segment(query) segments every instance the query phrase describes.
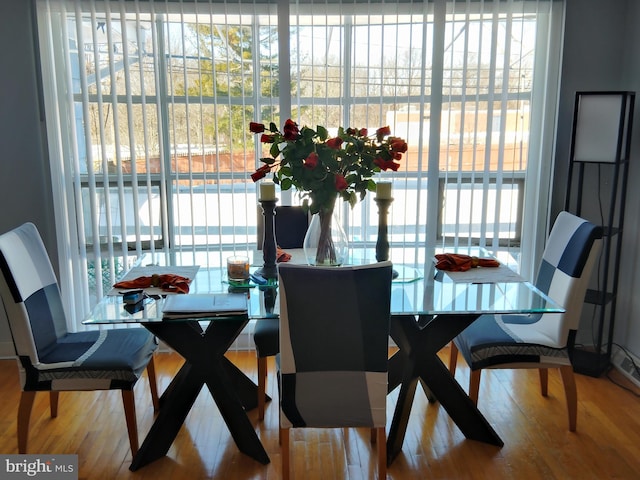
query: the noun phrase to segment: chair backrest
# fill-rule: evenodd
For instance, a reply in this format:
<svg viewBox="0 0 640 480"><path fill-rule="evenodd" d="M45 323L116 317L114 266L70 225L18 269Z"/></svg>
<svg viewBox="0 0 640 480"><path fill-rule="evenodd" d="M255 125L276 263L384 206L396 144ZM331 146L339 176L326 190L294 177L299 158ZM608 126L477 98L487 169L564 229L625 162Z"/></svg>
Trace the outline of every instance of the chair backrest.
<svg viewBox="0 0 640 480"><path fill-rule="evenodd" d="M310 219L308 211L301 206L276 206L274 219L276 244L283 249L302 248L305 235L309 225ZM264 235L264 218L261 206L258 204L257 221L257 248L261 251Z"/></svg>
<svg viewBox="0 0 640 480"><path fill-rule="evenodd" d="M384 427L386 420L388 345L392 269L390 261L357 266L328 267L288 264L279 264L280 328L280 394L282 427Z"/></svg>
<svg viewBox="0 0 640 480"><path fill-rule="evenodd" d="M67 334L66 320L56 276L38 230L32 223L26 223L0 236L0 296L3 301L16 351L18 357L28 357L33 366L39 363L38 351L44 356L48 349L56 344L57 339Z"/></svg>
<svg viewBox="0 0 640 480"><path fill-rule="evenodd" d="M549 338L560 339L562 343L566 342L570 330L577 330L588 284L590 279L592 270L598 258L601 246L602 228L591 223L584 219L567 212L561 212L555 221L546 245L540 265L536 281L536 286L554 300L565 308L566 312L560 316L561 322L553 319L554 315L543 315L542 320L538 328L545 330Z"/></svg>

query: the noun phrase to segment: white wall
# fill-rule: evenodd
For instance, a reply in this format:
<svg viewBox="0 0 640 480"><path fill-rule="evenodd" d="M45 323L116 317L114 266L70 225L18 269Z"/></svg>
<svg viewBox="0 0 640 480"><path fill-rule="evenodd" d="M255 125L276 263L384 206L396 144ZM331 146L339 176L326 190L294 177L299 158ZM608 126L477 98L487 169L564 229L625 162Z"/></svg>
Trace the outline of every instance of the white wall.
<svg viewBox="0 0 640 480"><path fill-rule="evenodd" d="M635 122L632 150L632 161L629 167L630 172L625 220L625 232L623 236L623 266L620 278L619 304L614 337L614 341L628 348L636 357L640 357L640 289L640 197L637 187L640 183L640 30L638 26L640 22L640 1L629 0L626 13L624 28L625 34L622 65L622 83L625 88L636 92Z"/></svg>
<svg viewBox="0 0 640 480"><path fill-rule="evenodd" d="M16 0L2 0L0 4L0 87L0 193L0 232L8 231L26 221L31 221L38 226L49 251L55 253L55 225L53 219L49 167L43 149L42 132L37 84L35 52L33 45L33 33L30 1ZM0 315L0 356L13 355L13 348L3 309Z"/></svg>

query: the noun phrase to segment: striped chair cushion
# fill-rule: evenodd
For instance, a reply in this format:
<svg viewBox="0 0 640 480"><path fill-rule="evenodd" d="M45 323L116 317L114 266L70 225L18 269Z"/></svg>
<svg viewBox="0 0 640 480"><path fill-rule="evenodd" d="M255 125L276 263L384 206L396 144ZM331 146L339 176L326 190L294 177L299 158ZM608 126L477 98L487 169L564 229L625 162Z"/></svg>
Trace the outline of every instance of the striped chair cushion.
<svg viewBox="0 0 640 480"><path fill-rule="evenodd" d="M523 325L531 326L533 324L519 323L511 324L504 321L509 316L497 315L484 315L479 318L460 334L455 340L456 345L472 370L506 364L527 363L563 365L569 365L570 361L566 345L555 347L548 345L550 339L540 335L534 339L535 329L522 329L522 333L528 337L526 339L519 336L514 326Z"/></svg>
<svg viewBox="0 0 640 480"><path fill-rule="evenodd" d="M33 365L27 356L18 357L21 367L21 379L24 390L83 390L128 389L139 379L157 345L156 338L143 328L131 328L71 333L61 338L49 352L41 357L41 362Z"/></svg>

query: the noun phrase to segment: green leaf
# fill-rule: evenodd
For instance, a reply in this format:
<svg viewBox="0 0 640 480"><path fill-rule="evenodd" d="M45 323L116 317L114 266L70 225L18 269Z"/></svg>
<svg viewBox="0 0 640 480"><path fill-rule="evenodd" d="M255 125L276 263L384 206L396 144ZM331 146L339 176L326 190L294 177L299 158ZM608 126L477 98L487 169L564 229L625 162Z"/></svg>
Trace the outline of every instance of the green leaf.
<svg viewBox="0 0 640 480"><path fill-rule="evenodd" d="M275 143L271 145L269 153L271 154L274 159L279 155L280 151L277 144L275 144Z"/></svg>
<svg viewBox="0 0 640 480"><path fill-rule="evenodd" d="M291 177L292 175L292 169L288 166L281 166L281 167L278 173L280 177Z"/></svg>
<svg viewBox="0 0 640 480"><path fill-rule="evenodd" d="M328 137L329 136L328 131L325 127L318 125L317 128L317 133L321 141L325 141Z"/></svg>
<svg viewBox="0 0 640 480"><path fill-rule="evenodd" d="M351 207L352 209L358 202L358 200L356 196L355 192L351 192L351 193L349 196L349 200L348 200Z"/></svg>
<svg viewBox="0 0 640 480"><path fill-rule="evenodd" d="M293 185L291 179L287 178L283 178L281 182L281 190L289 190L292 186Z"/></svg>
<svg viewBox="0 0 640 480"><path fill-rule="evenodd" d="M313 141L312 140L315 135L316 137L316 132L313 130L307 127L303 127L303 128L300 133L301 133L303 139L307 142Z"/></svg>

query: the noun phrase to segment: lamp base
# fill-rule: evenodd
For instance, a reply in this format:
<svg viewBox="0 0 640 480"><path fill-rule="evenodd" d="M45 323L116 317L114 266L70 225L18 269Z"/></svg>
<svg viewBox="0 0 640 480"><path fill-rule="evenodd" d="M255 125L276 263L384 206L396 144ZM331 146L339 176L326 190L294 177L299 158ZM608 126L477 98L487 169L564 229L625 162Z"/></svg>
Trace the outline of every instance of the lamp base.
<svg viewBox="0 0 640 480"><path fill-rule="evenodd" d="M572 352L571 357L574 372L597 378L604 374L610 368L610 355L606 353L596 351L594 347L590 346L586 346L584 347L575 347Z"/></svg>

